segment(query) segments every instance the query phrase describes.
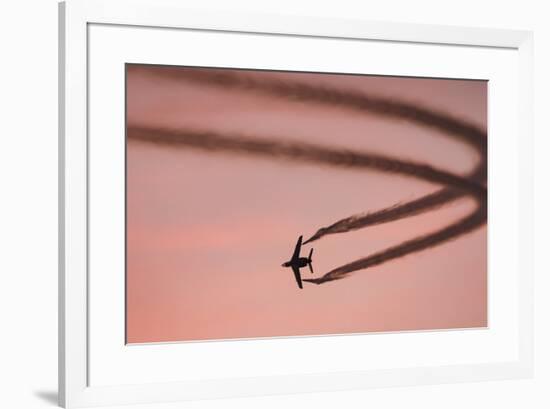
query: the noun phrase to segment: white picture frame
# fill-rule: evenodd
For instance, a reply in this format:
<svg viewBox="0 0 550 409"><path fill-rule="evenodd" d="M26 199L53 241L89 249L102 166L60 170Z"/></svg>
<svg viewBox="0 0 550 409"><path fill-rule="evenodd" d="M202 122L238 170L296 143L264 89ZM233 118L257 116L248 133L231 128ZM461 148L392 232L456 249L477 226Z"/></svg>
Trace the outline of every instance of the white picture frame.
<svg viewBox="0 0 550 409"><path fill-rule="evenodd" d="M532 33L526 31L456 27L303 17L188 10L178 0L69 0L60 4L60 108L59 181L60 191L59 348L59 399L62 406L71 407L175 401L181 400L351 389L374 387L519 378L531 376L533 363L532 338L532 319L533 221L532 154ZM479 357L472 362L458 365L420 365L396 368L337 371L322 371L305 368L291 374L236 377L213 376L209 379L190 379L178 382L164 381L137 383L132 380L97 385L90 382L90 363L102 349L92 358L90 354L90 286L88 245L90 222L88 215L89 197L89 126L88 115L90 84L88 77L90 60L90 25L138 27L155 27L227 34L232 32L293 37L310 37L337 40L378 41L405 44L426 44L512 50L518 62L517 125L514 142L517 149L517 164L514 175L518 182L517 235L514 239L517 246L518 266L510 264L509 269L522 269L517 275L517 326L513 345L516 351L513 358L485 362ZM158 344L157 349L167 348Z"/></svg>

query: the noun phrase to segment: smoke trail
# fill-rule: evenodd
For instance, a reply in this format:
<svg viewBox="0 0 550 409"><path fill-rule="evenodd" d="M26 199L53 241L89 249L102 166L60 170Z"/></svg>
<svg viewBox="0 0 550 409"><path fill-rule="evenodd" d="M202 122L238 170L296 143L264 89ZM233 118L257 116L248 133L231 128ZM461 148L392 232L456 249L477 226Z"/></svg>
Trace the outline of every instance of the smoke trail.
<svg viewBox="0 0 550 409"><path fill-rule="evenodd" d="M353 215L338 221L328 226L319 229L309 238L302 243L307 244L317 240L327 235L347 232L360 229L366 227L398 220L405 217L413 216L438 207L464 196L466 192L450 188L446 188L412 201L402 204L398 204L370 213ZM480 183L484 182L483 178L477 174L469 179Z"/></svg>
<svg viewBox="0 0 550 409"><path fill-rule="evenodd" d="M441 244L473 230L486 223L487 213L486 202L480 201L477 208L473 213L446 227L433 233L418 237L382 251L339 267L332 270L318 278L302 280L316 284L321 284L332 281L341 279L355 271L381 264L392 259L397 258Z"/></svg>
<svg viewBox="0 0 550 409"><path fill-rule="evenodd" d="M294 100L311 102L331 106L339 106L361 112L368 111L381 116L410 121L429 127L434 128L466 142L473 146L485 145L486 135L484 131L465 121L453 117L448 114L397 100L368 95L349 89L340 89L291 81L287 79L283 81L273 78L262 78L261 80L234 72L236 70L204 68L188 68L168 66L152 66L138 64L128 66L129 70L181 81L199 82L208 85L229 88L240 88Z"/></svg>
<svg viewBox="0 0 550 409"><path fill-rule="evenodd" d="M443 185L450 185L481 198L485 197L486 193L485 187L468 179L463 178L442 170L437 169L428 165L395 159L382 155L367 153L361 153L344 149L332 149L304 143L290 142L283 142L273 139L266 139L250 138L238 135L226 136L211 132L199 132L191 130L177 129L167 129L129 126L127 130L127 137L132 140L179 147L186 147L215 152L222 152L275 159L314 163L345 168L368 168L384 172L419 178L431 182Z"/></svg>
<svg viewBox="0 0 550 409"><path fill-rule="evenodd" d="M473 147L478 152L480 159L478 164L468 177L479 184L486 180L486 165L487 149L486 132L467 122L453 117L445 113L395 100L367 95L351 90L344 90L327 87L313 86L303 83L269 78L260 80L224 69L200 68L188 68L165 66L130 65L128 70L175 80L197 82L213 86L239 88L293 100L297 100L331 106L337 106L361 112L369 111L378 115L396 119L405 120L424 126L434 128ZM336 222L331 225L320 229L303 244L310 242L329 234L340 233L365 227L371 225L389 222L424 212L452 201L464 195L464 192L451 188L445 188L415 200L367 214L354 215Z"/></svg>

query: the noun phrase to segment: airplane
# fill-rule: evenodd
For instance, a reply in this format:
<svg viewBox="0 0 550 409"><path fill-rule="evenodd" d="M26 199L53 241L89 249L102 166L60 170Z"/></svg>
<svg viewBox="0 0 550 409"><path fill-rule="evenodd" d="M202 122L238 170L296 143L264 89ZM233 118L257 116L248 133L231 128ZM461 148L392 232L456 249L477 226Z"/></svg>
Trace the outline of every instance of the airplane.
<svg viewBox="0 0 550 409"><path fill-rule="evenodd" d="M312 260L313 248L311 249L308 258L300 257L300 252L302 244L302 235L298 239L292 258L288 261L282 264L282 267L292 267L297 283L299 288L302 289L302 281L300 271L301 267L309 266L310 271L313 275Z"/></svg>

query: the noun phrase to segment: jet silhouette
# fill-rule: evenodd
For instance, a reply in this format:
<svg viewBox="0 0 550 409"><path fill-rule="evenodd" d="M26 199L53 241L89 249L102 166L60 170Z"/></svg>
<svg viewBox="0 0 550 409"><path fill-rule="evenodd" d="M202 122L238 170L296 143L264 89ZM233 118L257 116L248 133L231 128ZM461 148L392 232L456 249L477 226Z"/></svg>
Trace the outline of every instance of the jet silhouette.
<svg viewBox="0 0 550 409"><path fill-rule="evenodd" d="M300 271L301 267L309 266L310 271L313 275L312 258L313 248L311 249L308 257L300 257L300 252L302 244L302 235L298 239L292 258L288 261L282 264L283 267L291 267L294 273L295 277L297 283L299 288L302 289L302 281Z"/></svg>

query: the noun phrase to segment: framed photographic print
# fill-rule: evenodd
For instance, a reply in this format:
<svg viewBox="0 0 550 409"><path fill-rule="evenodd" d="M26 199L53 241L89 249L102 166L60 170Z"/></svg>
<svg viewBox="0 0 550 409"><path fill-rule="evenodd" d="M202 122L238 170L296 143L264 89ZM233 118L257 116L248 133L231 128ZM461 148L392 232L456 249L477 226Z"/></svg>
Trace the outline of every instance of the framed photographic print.
<svg viewBox="0 0 550 409"><path fill-rule="evenodd" d="M61 260L60 273L60 403L66 407L166 401L526 377L531 375L531 260L532 198L531 175L531 33L519 31L191 11L172 0L106 1L70 0L60 5L61 106L60 165Z"/></svg>

